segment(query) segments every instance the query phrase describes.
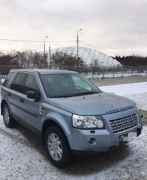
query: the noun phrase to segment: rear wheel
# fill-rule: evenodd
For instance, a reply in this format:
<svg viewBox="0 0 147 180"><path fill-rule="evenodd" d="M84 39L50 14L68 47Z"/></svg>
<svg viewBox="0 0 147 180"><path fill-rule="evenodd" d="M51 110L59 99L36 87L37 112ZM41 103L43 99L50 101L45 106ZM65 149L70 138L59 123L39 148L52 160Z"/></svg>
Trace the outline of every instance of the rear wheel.
<svg viewBox="0 0 147 180"><path fill-rule="evenodd" d="M13 128L14 126L14 120L11 115L10 110L8 106L9 105L4 104L3 109L3 119L5 126L9 128Z"/></svg>
<svg viewBox="0 0 147 180"><path fill-rule="evenodd" d="M70 162L71 156L70 149L68 145L68 143L65 136L61 130L57 127L49 127L46 131L45 137L46 143L46 147L48 154L49 158L54 165L58 167L64 167Z"/></svg>

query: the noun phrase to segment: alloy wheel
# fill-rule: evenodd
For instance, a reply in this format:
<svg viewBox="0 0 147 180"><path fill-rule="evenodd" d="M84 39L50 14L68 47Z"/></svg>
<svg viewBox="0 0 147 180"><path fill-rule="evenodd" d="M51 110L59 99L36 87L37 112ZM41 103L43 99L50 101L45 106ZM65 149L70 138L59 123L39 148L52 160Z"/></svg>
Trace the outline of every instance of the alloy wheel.
<svg viewBox="0 0 147 180"><path fill-rule="evenodd" d="M54 161L60 161L62 159L63 155L63 149L62 142L59 136L55 133L52 133L48 135L48 150L51 157Z"/></svg>

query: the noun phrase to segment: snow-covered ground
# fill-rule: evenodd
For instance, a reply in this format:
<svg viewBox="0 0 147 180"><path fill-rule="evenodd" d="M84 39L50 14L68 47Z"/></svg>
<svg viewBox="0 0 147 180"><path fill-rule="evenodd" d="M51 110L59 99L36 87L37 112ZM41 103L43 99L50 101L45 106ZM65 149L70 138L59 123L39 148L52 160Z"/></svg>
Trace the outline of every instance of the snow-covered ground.
<svg viewBox="0 0 147 180"><path fill-rule="evenodd" d="M145 127L142 135L135 140L129 143L129 146L123 146L105 153L93 155L89 155L77 156L76 159L72 165L64 170L60 170L51 165L49 161L47 160L47 156L42 147L37 137L28 131L21 127L11 130L4 127L1 117L0 119L0 180L64 180L122 180L139 180L137 179L145 180L147 176L147 127Z"/></svg>
<svg viewBox="0 0 147 180"><path fill-rule="evenodd" d="M147 178L147 127L144 127L143 134L134 140L135 141L130 142L128 146L123 146L105 153L93 155L86 155L78 156L74 159L74 163L69 167L64 170L60 170L51 165L47 158L47 156L38 138L33 134L29 131L19 126L14 129L8 129L4 126L1 115L0 117L0 180L63 180L117 180L146 180ZM131 98L136 101L138 105L144 107L147 99L147 83L146 82L142 83L126 84L121 85L109 86L105 86L101 87L104 91L111 92Z"/></svg>
<svg viewBox="0 0 147 180"><path fill-rule="evenodd" d="M134 83L126 84L116 85L106 86L102 86L99 88L106 92L115 93L115 94L127 97L135 101L137 105L140 109L147 110L147 82L143 82L139 83Z"/></svg>

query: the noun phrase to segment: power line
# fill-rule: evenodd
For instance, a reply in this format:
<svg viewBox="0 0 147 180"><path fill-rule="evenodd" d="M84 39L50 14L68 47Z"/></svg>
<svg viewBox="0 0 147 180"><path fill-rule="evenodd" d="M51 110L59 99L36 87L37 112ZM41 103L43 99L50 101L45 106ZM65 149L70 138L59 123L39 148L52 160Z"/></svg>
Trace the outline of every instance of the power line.
<svg viewBox="0 0 147 180"><path fill-rule="evenodd" d="M4 41L15 42L27 42L38 43L42 43L44 41L40 41L28 40L24 40L10 39L5 39L1 38L0 41Z"/></svg>
<svg viewBox="0 0 147 180"><path fill-rule="evenodd" d="M17 39L12 39L4 38L0 38L0 41L5 41L14 42L18 42L31 43L42 43L45 41L43 40L31 40ZM50 40L46 40L46 43L60 43L71 42L75 42L75 40L71 40L61 41Z"/></svg>

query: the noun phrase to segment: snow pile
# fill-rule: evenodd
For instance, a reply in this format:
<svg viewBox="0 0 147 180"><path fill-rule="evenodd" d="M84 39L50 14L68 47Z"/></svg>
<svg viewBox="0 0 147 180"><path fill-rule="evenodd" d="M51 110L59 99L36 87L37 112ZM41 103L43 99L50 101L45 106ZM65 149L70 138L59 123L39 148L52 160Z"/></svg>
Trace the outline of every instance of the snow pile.
<svg viewBox="0 0 147 180"><path fill-rule="evenodd" d="M112 57L108 56L105 54L101 52L99 52L95 49L93 49L85 47L79 47L79 56L86 64L90 64L95 62L96 60L99 67L106 68L111 68L121 66L119 62L113 59ZM60 52L64 53L68 55L75 56L77 55L77 51L76 47L65 47L63 48L58 48L54 51L56 52Z"/></svg>
<svg viewBox="0 0 147 180"><path fill-rule="evenodd" d="M143 82L139 83L134 83L126 84L116 85L106 86L102 86L99 88L106 92L113 93L118 94L116 95L124 96L131 99L136 102L136 103L138 107L139 108L145 110L147 110L147 82Z"/></svg>

